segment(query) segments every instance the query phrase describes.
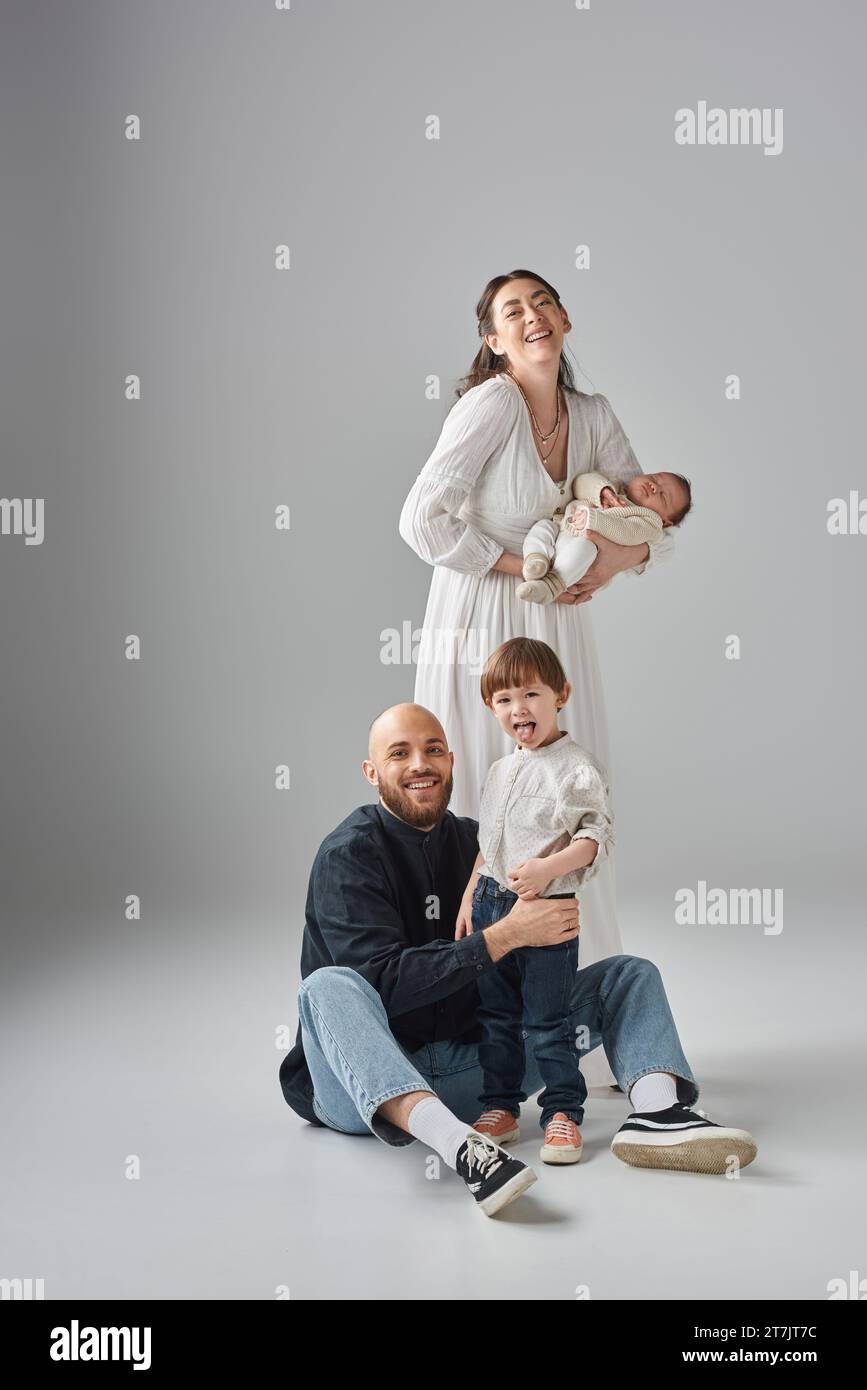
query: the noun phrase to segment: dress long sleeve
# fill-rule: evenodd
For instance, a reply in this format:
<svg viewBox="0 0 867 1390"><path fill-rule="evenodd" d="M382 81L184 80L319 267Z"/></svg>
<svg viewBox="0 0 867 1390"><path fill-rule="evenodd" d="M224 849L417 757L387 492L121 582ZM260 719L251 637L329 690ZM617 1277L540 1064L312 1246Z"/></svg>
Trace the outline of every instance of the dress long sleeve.
<svg viewBox="0 0 867 1390"><path fill-rule="evenodd" d="M462 395L448 414L435 447L416 480L404 504L399 521L401 538L427 563L466 573L483 573L491 568L505 547L457 516L487 463L502 445L515 424L517 409L516 393L505 383L493 377Z"/></svg>
<svg viewBox="0 0 867 1390"><path fill-rule="evenodd" d="M622 486L642 472L631 445L608 400L604 395L597 393L593 398L597 403L598 409L594 442L594 470ZM653 565L670 558L675 548L670 528L666 528L661 537L649 547L649 559L627 572L640 575Z"/></svg>

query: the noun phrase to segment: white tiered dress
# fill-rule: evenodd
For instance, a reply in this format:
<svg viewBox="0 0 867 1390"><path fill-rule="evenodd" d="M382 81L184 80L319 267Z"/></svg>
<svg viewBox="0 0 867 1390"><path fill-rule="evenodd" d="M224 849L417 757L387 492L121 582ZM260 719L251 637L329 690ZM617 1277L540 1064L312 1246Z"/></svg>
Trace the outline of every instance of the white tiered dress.
<svg viewBox="0 0 867 1390"><path fill-rule="evenodd" d="M604 699L588 604L531 604L515 597L520 578L490 568L504 550L520 556L523 539L532 524L566 504L574 475L594 469L622 485L641 471L629 442L604 395L565 392L569 413L566 478L555 483L538 456L524 399L510 375L501 373L466 392L451 408L436 445L404 502L399 524L401 537L434 568L417 666L414 699L438 716L455 757L451 811L478 819L482 787L490 764L515 748L480 698L479 679L486 657L507 639L524 636L544 641L556 651L573 689L558 723L607 770L609 755ZM623 951L616 919L612 854L581 894L580 965L585 965ZM615 1080L600 1047L581 1060L587 1086L607 1086ZM672 539L667 531L650 549L650 559L630 573L639 574L672 552Z"/></svg>

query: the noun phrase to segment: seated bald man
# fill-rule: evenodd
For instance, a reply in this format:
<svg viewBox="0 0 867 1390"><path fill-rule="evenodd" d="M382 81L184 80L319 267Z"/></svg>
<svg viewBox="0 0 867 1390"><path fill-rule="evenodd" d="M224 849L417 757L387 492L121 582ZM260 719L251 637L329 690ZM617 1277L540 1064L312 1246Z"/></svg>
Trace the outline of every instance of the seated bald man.
<svg viewBox="0 0 867 1390"><path fill-rule="evenodd" d="M579 932L579 908L575 899L519 899L500 921L455 941L456 916L478 853L477 821L449 813L454 761L441 726L431 711L409 702L388 708L372 723L363 773L380 798L353 811L323 841L311 870L303 935L296 1044L279 1067L284 1099L305 1121L347 1134L373 1135L392 1147L420 1140L463 1180L480 1210L491 1216L537 1181L534 1171L473 1127L484 1083L478 1057L477 979L517 947L539 947L573 939ZM621 954L581 968L576 973L569 1024L586 1052L601 1043L620 1086L634 1108L610 1145L615 1156L634 1166L722 1173L752 1161L757 1147L748 1132L717 1125L692 1107L700 1094L682 1050L659 972L650 961ZM525 1045L525 1099L542 1089L542 1078Z"/></svg>

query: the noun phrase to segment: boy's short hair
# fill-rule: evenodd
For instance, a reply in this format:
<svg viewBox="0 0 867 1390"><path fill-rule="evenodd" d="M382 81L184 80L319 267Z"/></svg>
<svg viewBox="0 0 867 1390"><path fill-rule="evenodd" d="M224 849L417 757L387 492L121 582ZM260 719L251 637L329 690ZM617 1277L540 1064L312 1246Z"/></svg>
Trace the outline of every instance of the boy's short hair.
<svg viewBox="0 0 867 1390"><path fill-rule="evenodd" d="M537 681L560 693L568 681L561 662L552 648L542 641L521 637L508 640L489 656L480 679L480 691L484 703L488 704L497 690L532 684Z"/></svg>
<svg viewBox="0 0 867 1390"><path fill-rule="evenodd" d="M687 500L685 504L672 519L671 524L673 527L679 525L689 513L692 507L692 488L691 481L683 475L673 473L672 475L685 489L687 496Z"/></svg>

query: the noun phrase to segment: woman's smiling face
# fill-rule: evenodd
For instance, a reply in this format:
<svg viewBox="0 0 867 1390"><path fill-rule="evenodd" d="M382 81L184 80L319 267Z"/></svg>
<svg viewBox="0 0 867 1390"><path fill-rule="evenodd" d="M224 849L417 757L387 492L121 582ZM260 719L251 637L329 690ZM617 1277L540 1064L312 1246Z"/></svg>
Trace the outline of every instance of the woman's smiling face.
<svg viewBox="0 0 867 1390"><path fill-rule="evenodd" d="M501 287L494 299L492 310L495 332L486 336L485 341L496 354L506 356L513 371L522 366L536 368L542 364L559 363L565 334L570 326L567 313L547 290L535 279L516 279Z"/></svg>

